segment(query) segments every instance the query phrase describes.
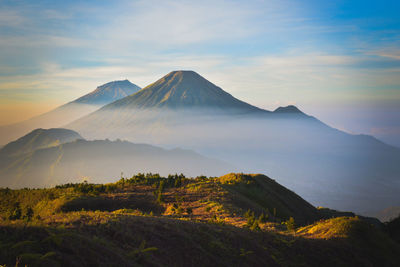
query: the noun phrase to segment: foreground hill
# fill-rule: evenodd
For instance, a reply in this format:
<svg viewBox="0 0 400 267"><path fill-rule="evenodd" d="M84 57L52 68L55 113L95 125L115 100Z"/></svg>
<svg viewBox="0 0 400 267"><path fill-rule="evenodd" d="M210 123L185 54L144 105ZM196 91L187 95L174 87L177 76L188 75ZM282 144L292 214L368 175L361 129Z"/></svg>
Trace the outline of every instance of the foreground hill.
<svg viewBox="0 0 400 267"><path fill-rule="evenodd" d="M118 176L121 172L126 173L146 172L154 170L162 174L173 173L184 173L188 175L211 175L222 174L232 167L228 164L202 156L190 150L174 149L168 150L145 144L136 144L125 141L118 141L100 140L90 141L79 139L80 135L73 131L62 129L38 129L19 139L5 146L0 152L0 186L17 188L26 187L46 187L69 182L79 182L85 180L96 182L109 182L112 177Z"/></svg>
<svg viewBox="0 0 400 267"><path fill-rule="evenodd" d="M198 177L190 180L181 175L171 175L165 178L150 174L138 174L129 179L124 178L113 184L69 184L49 189L0 190L0 238L1 242L0 263L8 265L95 266L101 265L110 266L208 266L212 265L225 266L396 266L400 259L400 246L383 231L358 217L342 217L326 219L326 211L322 213L295 194L264 175L231 174L216 178ZM337 216L333 210L329 216Z"/></svg>
<svg viewBox="0 0 400 267"><path fill-rule="evenodd" d="M10 125L0 126L0 144L4 144L37 128L44 128L59 127L88 114L96 110L104 105L132 94L140 90L140 87L126 80L121 81L114 81L100 86L90 93L50 111L22 122L17 123Z"/></svg>
<svg viewBox="0 0 400 267"><path fill-rule="evenodd" d="M313 204L371 214L388 207L400 205L400 185L399 181L400 167L400 149L387 145L370 136L349 134L330 127L313 117L306 115L295 106L281 107L272 112L260 109L235 98L193 71L173 71L135 94L109 104L94 112L64 127L76 130L87 138L122 138L136 142L154 144L169 147L180 147L194 150L206 156L217 158L232 164L242 171L254 171L268 174L273 177L278 177L279 182L294 189Z"/></svg>

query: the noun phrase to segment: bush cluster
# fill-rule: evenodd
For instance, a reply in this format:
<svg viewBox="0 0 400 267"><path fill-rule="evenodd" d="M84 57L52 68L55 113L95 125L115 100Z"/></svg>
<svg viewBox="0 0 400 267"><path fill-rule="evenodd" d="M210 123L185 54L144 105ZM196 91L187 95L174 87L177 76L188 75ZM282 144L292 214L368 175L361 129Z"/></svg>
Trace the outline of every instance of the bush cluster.
<svg viewBox="0 0 400 267"><path fill-rule="evenodd" d="M263 212L256 218L254 211L251 211L249 208L244 215L244 216L247 220L246 227L250 228L252 230L260 230L259 223L264 223L268 221L269 215L267 210L265 213Z"/></svg>

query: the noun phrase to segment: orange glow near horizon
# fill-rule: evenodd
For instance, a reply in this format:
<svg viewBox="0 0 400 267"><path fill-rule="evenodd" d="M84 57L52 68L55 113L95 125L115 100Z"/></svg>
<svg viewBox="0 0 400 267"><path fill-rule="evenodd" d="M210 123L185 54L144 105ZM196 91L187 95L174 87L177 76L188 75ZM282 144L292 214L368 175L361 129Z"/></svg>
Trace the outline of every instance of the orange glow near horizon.
<svg viewBox="0 0 400 267"><path fill-rule="evenodd" d="M6 125L15 123L26 120L30 118L44 113L53 109L58 106L56 103L46 103L22 102L24 103L0 104L0 125Z"/></svg>

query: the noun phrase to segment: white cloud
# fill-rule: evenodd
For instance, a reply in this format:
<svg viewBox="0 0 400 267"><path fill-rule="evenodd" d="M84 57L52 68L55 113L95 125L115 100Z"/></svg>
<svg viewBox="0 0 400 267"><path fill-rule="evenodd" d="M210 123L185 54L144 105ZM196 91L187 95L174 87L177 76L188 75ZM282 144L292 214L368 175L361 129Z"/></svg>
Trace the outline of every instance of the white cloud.
<svg viewBox="0 0 400 267"><path fill-rule="evenodd" d="M19 8L0 10L0 26L12 27L16 29L11 35L9 31L0 31L0 93L3 98L15 93L20 97L42 96L60 104L73 99L108 81L127 78L140 86L145 86L171 71L178 69L192 69L235 96L256 105L270 109L293 103L306 107L319 104L322 110L327 103L334 104L396 100L400 98L398 91L389 88L400 88L400 66L394 64L381 68L375 67L386 60L392 63L400 60L399 43L391 40L375 43L376 36L365 36L359 33L356 23L329 24L326 20L322 22L308 13L306 5L283 1L190 1L174 0L162 1L117 1L105 7L101 5L68 4L64 10ZM322 34L350 32L360 38L338 44L324 39Z"/></svg>
<svg viewBox="0 0 400 267"><path fill-rule="evenodd" d="M242 4L235 2L213 1L208 3L202 2L162 1L139 1L132 4L131 9L131 13L114 18L111 24L104 29L109 33L112 40L124 40L158 44L166 44L177 45L188 44L224 38L232 39L245 37L252 33L255 29L247 28L249 18L254 15L255 11Z"/></svg>

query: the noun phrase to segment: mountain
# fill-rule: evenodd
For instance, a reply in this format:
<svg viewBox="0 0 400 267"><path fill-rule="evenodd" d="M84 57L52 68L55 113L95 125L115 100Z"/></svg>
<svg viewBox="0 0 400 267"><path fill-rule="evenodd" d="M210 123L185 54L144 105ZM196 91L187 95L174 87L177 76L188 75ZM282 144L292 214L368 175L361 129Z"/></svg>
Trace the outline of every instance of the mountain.
<svg viewBox="0 0 400 267"><path fill-rule="evenodd" d="M52 129L48 130L38 129L5 146L0 152L0 187L11 187L15 188L28 187L46 187L69 182L78 182L84 180L96 182L108 182L120 176L122 172L129 175L133 173L144 172L157 172L162 174L175 173L183 173L189 175L219 175L233 168L229 164L213 159L207 158L189 150L175 149L166 149L144 144L136 144L125 141L118 141L101 140L89 141L82 139L78 133L63 129Z"/></svg>
<svg viewBox="0 0 400 267"><path fill-rule="evenodd" d="M122 178L114 183L101 184L81 183L60 185L55 188L40 189L0 190L0 237L2 247L0 255L1 264L31 266L397 266L400 259L399 222L374 226L367 219L353 215L338 215L333 212L327 217L296 194L265 175L255 174L231 173L220 177L185 177L181 175L170 175L166 177L155 174L138 174L128 178Z"/></svg>
<svg viewBox="0 0 400 267"><path fill-rule="evenodd" d="M121 81L113 81L98 87L94 91L79 98L43 114L21 122L9 125L0 126L0 144L5 144L34 129L39 128L44 128L59 127L77 119L94 111L104 105L134 93L140 90L140 88L127 80Z"/></svg>
<svg viewBox="0 0 400 267"><path fill-rule="evenodd" d="M71 130L65 129L60 129L56 128L54 129L38 129L34 130L28 134L20 138L15 141L11 142L0 149L0 155L7 156L7 157L16 155L21 154L32 152L37 149L50 147L55 146L76 140L77 139L83 139L77 132Z"/></svg>
<svg viewBox="0 0 400 267"><path fill-rule="evenodd" d="M143 109L150 108L169 108L173 109L186 108L212 108L224 111L231 110L244 113L249 112L262 112L263 110L248 104L235 98L231 95L193 71L173 71L136 93L113 103L104 108L104 110L110 109L123 108Z"/></svg>
<svg viewBox="0 0 400 267"><path fill-rule="evenodd" d="M113 102L92 113L82 117L64 127L77 130L85 136L92 138L127 138L131 140L149 143L156 143L160 141L164 144L175 146L175 143L169 141L171 128L176 129L188 125L200 128L213 121L243 118L294 118L313 119L293 106L282 107L272 112L248 104L234 97L209 81L194 71L173 71L134 94ZM154 137L154 132L162 133L162 136ZM180 129L183 133L187 129ZM196 129L197 132L202 130Z"/></svg>
<svg viewBox="0 0 400 267"><path fill-rule="evenodd" d="M312 116L305 114L295 106L279 107L273 112L260 109L236 99L194 72L186 71L174 71L136 93L108 105L63 127L77 131L87 138L121 138L135 142L148 143L166 147L181 147L197 151L203 155L223 160L230 163L242 171L266 173L272 177L278 177L280 183L295 190L316 206L327 206L340 210L347 210L370 215L387 207L400 205L400 164L400 149L388 145L371 136L349 134L330 127Z"/></svg>
<svg viewBox="0 0 400 267"><path fill-rule="evenodd" d="M105 84L98 87L92 92L85 95L71 102L72 103L86 104L95 105L104 105L125 97L129 95L133 94L140 90L141 88L127 80L123 80L121 81L113 81Z"/></svg>

